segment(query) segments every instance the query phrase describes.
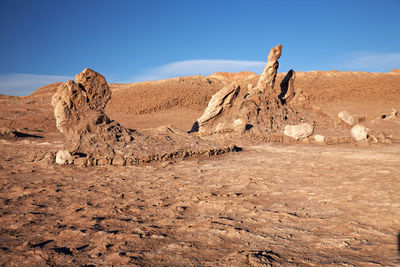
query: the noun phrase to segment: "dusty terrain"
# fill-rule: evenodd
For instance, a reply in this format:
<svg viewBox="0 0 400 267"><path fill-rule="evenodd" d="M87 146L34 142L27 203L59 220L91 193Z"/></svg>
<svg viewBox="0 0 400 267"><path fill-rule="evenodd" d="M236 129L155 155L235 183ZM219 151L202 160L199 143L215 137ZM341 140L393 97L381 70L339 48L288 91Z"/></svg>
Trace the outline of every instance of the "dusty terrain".
<svg viewBox="0 0 400 267"><path fill-rule="evenodd" d="M0 202L0 261L2 265L58 265L100 266L105 264L150 266L225 265L231 266L254 265L306 265L395 266L400 264L400 119L384 120L382 114L389 115L392 108L400 110L400 73L333 72L296 72L295 86L302 89L309 97L310 103L302 108L319 121L335 121L330 127L321 128L319 133L328 137L336 133L337 113L346 110L367 126L371 132L385 132L390 137L390 142L382 143L365 142L328 145L306 141L300 144L265 143L243 138L235 142L243 151L208 157L204 156L147 163L134 166L102 166L90 167L64 166L33 160L41 152L56 151L63 146L64 136L57 130L50 100L59 84L49 85L26 97L0 96L0 125L4 130L0 134ZM233 80L246 84L256 84L259 76L244 72L239 74L219 73L207 77L195 76L135 84L111 84L112 96L106 108L106 114L128 128L139 129L168 125L187 132L196 119L201 115L212 95ZM278 87L285 74L279 74L276 83ZM340 134L350 137L348 130Z"/></svg>

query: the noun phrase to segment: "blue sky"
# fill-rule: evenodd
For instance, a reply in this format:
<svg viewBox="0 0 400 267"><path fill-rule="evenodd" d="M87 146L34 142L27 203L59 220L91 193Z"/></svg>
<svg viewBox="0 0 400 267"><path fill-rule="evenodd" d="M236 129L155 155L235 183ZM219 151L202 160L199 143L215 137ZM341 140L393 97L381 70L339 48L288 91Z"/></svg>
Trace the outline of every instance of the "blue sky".
<svg viewBox="0 0 400 267"><path fill-rule="evenodd" d="M346 70L380 72L387 72L394 68L400 68L400 0L368 0L305 1L288 0L284 1L252 0L244 1L140 0L115 1L89 0L81 1L15 0L0 0L0 94L26 95L41 86L52 82L68 80L88 66L104 75L109 82L134 82L146 80L154 80L185 75L207 75L217 71L250 71L261 73L271 47L283 43L283 52L280 62L280 73L292 68L297 71L322 70Z"/></svg>

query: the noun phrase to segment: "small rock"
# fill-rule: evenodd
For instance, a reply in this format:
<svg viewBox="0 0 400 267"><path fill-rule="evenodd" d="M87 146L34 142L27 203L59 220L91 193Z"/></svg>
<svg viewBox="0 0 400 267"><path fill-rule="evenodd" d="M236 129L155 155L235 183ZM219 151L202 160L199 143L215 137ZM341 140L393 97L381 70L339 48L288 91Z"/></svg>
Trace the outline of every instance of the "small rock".
<svg viewBox="0 0 400 267"><path fill-rule="evenodd" d="M343 111L339 113L338 116L342 121L349 125L354 125L354 121L355 121L353 116L351 116L348 112L344 111Z"/></svg>
<svg viewBox="0 0 400 267"><path fill-rule="evenodd" d="M320 143L324 143L325 141L325 137L321 135L315 135L314 137L314 141Z"/></svg>
<svg viewBox="0 0 400 267"><path fill-rule="evenodd" d="M285 135L295 139L298 140L306 138L312 134L313 132L313 127L311 124L307 123L302 123L304 124L292 125L286 125L284 131L284 133Z"/></svg>
<svg viewBox="0 0 400 267"><path fill-rule="evenodd" d="M368 130L365 126L361 125L357 124L359 125L355 125L351 130L351 134L356 141L359 141L366 140L368 136Z"/></svg>
<svg viewBox="0 0 400 267"><path fill-rule="evenodd" d="M72 163L72 157L70 153L68 151L64 150L61 150L57 152L56 157L56 163L62 165L67 165Z"/></svg>
<svg viewBox="0 0 400 267"><path fill-rule="evenodd" d="M239 133L243 133L246 129L246 123L241 119L236 119L233 123L233 127L235 132Z"/></svg>
<svg viewBox="0 0 400 267"><path fill-rule="evenodd" d="M112 163L112 165L119 166L124 166L125 164L126 163L124 158L120 155L115 155L117 156L114 156Z"/></svg>

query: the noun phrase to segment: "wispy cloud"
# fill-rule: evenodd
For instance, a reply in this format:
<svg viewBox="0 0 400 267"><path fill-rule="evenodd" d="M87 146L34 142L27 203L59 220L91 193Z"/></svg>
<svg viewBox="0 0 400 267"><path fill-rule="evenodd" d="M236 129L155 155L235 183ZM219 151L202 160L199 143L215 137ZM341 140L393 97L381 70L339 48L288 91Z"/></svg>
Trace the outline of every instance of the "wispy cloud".
<svg viewBox="0 0 400 267"><path fill-rule="evenodd" d="M209 60L192 60L180 61L171 63L161 66L149 69L138 75L131 77L128 82L152 81L176 77L195 75L201 74L202 75L209 75L216 72L231 72L250 71L260 73L263 69L266 62L258 61L225 60L215 60L211 59Z"/></svg>
<svg viewBox="0 0 400 267"><path fill-rule="evenodd" d="M4 94L17 96L28 95L38 88L51 83L58 82L64 82L73 79L73 77L66 76L48 75L27 74L23 73L10 73L6 74L0 74L0 94Z"/></svg>
<svg viewBox="0 0 400 267"><path fill-rule="evenodd" d="M396 68L400 68L400 53L391 53L369 52L365 52L354 52L347 54L341 58L342 62L338 67L344 70L359 71L382 72L387 72L391 70Z"/></svg>

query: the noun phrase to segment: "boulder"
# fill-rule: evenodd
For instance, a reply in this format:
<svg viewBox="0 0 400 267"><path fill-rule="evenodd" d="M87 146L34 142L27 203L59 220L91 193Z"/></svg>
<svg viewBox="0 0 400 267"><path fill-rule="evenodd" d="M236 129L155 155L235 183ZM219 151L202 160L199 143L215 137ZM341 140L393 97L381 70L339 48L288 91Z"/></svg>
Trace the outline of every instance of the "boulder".
<svg viewBox="0 0 400 267"><path fill-rule="evenodd" d="M325 137L321 135L317 135L319 134L315 135L314 136L314 141L318 143L324 143L325 141Z"/></svg>
<svg viewBox="0 0 400 267"><path fill-rule="evenodd" d="M73 159L73 158L69 151L65 150L59 150L56 155L55 163L62 165L67 165L72 163Z"/></svg>
<svg viewBox="0 0 400 267"><path fill-rule="evenodd" d="M361 125L357 124L359 125L355 125L351 130L351 134L353 138L357 141L359 141L366 140L368 137L368 130L365 126Z"/></svg>
<svg viewBox="0 0 400 267"><path fill-rule="evenodd" d="M293 125L286 125L284 129L284 135L288 136L297 140L303 139L308 137L309 136L313 133L313 127L311 124L307 123L301 123L303 124Z"/></svg>
<svg viewBox="0 0 400 267"><path fill-rule="evenodd" d="M233 127L234 131L238 133L242 133L245 132L246 128L246 123L241 119L236 119L233 123Z"/></svg>
<svg viewBox="0 0 400 267"><path fill-rule="evenodd" d="M344 111L343 111L339 113L338 116L342 121L351 126L354 125L355 120L353 116L351 116L348 112Z"/></svg>

